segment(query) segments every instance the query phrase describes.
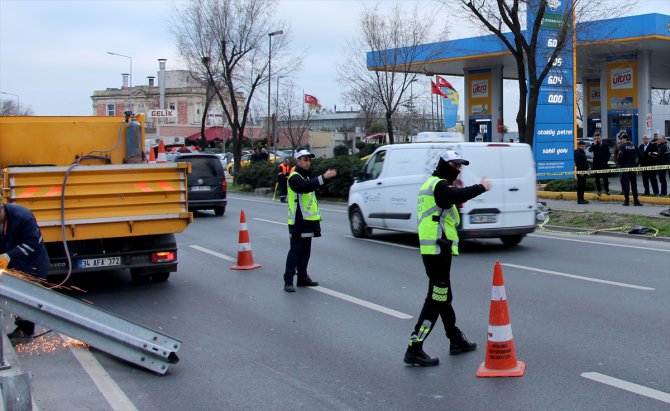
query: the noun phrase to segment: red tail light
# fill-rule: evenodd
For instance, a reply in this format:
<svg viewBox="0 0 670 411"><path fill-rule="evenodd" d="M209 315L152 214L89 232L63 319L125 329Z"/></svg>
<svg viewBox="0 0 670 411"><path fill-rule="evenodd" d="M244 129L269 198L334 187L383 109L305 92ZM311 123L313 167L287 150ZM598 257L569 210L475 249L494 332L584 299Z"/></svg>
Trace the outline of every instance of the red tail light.
<svg viewBox="0 0 670 411"><path fill-rule="evenodd" d="M156 252L152 253L151 258L152 263L158 263L173 262L175 259L175 253L172 251L165 251L161 252Z"/></svg>
<svg viewBox="0 0 670 411"><path fill-rule="evenodd" d="M222 182L222 189L225 193L227 190L227 182L225 178L224 178Z"/></svg>

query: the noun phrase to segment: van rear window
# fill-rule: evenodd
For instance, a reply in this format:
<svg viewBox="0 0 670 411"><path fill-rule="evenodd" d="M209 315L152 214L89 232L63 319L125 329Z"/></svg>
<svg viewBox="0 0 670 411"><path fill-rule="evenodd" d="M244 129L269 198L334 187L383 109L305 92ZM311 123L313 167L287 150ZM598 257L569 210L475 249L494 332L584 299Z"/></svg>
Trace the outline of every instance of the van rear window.
<svg viewBox="0 0 670 411"><path fill-rule="evenodd" d="M204 157L192 157L190 158L183 158L178 161L190 162L192 166L192 174L203 176L219 176L223 174L223 169L221 165L220 160L214 158Z"/></svg>

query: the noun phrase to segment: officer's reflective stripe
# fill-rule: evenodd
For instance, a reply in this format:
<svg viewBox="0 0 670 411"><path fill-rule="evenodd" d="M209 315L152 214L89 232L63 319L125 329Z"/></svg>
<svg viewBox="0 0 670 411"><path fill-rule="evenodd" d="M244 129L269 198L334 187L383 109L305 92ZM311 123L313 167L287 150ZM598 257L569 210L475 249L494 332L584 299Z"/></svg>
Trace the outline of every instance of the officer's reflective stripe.
<svg viewBox="0 0 670 411"><path fill-rule="evenodd" d="M18 245L17 247L24 255L28 256L29 254L29 252L24 249L25 244L20 244L22 245Z"/></svg>
<svg viewBox="0 0 670 411"><path fill-rule="evenodd" d="M488 325L488 341L495 342L504 342L513 340L512 330L510 324L507 325L499 326Z"/></svg>
<svg viewBox="0 0 670 411"><path fill-rule="evenodd" d="M314 233L309 232L311 233L301 233L301 237L304 238L314 237Z"/></svg>
<svg viewBox="0 0 670 411"><path fill-rule="evenodd" d="M420 245L429 246L435 245L435 241L431 240L420 240Z"/></svg>
<svg viewBox="0 0 670 411"><path fill-rule="evenodd" d="M319 215L318 207L315 212L310 212L305 210L305 207L302 200L302 196L305 195L309 196L309 201L307 204L307 209L311 209L316 200L313 192L309 193L298 194L298 203L300 207L300 209L303 215L303 217L311 217Z"/></svg>
<svg viewBox="0 0 670 411"><path fill-rule="evenodd" d="M504 286L492 286L491 301L496 301L507 300Z"/></svg>
<svg viewBox="0 0 670 411"><path fill-rule="evenodd" d="M35 250L27 244L25 243L23 244L22 244L25 248L31 252L34 252Z"/></svg>
<svg viewBox="0 0 670 411"><path fill-rule="evenodd" d="M432 187L428 189L423 189L419 191L419 195L426 195L428 196L433 195L434 191L434 188Z"/></svg>
<svg viewBox="0 0 670 411"><path fill-rule="evenodd" d="M442 302L447 302L448 287L441 287L433 286L433 290L432 299L435 301Z"/></svg>
<svg viewBox="0 0 670 411"><path fill-rule="evenodd" d="M250 243L240 243L239 242L238 251L251 251L251 248Z"/></svg>
<svg viewBox="0 0 670 411"><path fill-rule="evenodd" d="M432 324L429 320L424 320L419 330L419 334L416 336L416 340L420 342L424 340L431 330Z"/></svg>
<svg viewBox="0 0 670 411"><path fill-rule="evenodd" d="M38 243L42 243L43 241L42 235L41 237L40 235L38 242Z"/></svg>
<svg viewBox="0 0 670 411"><path fill-rule="evenodd" d="M437 206L435 206L423 212L418 218L419 222L425 218L432 216L432 214L439 212L440 208Z"/></svg>

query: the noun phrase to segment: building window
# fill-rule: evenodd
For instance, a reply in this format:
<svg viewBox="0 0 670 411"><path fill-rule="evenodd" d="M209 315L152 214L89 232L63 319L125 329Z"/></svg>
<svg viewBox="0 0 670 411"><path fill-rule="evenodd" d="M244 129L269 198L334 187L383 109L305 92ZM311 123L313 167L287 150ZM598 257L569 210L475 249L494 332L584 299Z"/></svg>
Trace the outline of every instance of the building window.
<svg viewBox="0 0 670 411"><path fill-rule="evenodd" d="M115 104L108 104L106 106L107 108L106 113L107 111L107 116L115 116Z"/></svg>
<svg viewBox="0 0 670 411"><path fill-rule="evenodd" d="M172 110L176 110L176 103L172 102L170 102L169 105L169 109Z"/></svg>

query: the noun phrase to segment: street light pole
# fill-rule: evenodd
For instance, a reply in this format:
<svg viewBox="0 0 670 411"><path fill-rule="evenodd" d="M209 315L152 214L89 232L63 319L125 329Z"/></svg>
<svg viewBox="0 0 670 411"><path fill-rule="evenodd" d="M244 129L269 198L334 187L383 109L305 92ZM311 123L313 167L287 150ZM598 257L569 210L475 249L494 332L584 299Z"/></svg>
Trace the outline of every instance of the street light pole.
<svg viewBox="0 0 670 411"><path fill-rule="evenodd" d="M277 77L276 86L275 111L275 119L274 142L274 148L275 162L276 160L277 155L278 137L278 104L279 86L279 82L281 78L284 78L288 76L279 76Z"/></svg>
<svg viewBox="0 0 670 411"><path fill-rule="evenodd" d="M128 58L130 63L129 80L129 85L128 106L128 110L132 111L132 75L133 71L132 66L132 57L130 56L125 55L113 52L111 52L107 51L107 54L114 55L126 58Z"/></svg>
<svg viewBox="0 0 670 411"><path fill-rule="evenodd" d="M271 66L272 44L272 36L279 35L283 34L283 30L279 30L269 33L268 32L269 41L268 64L268 94L267 113L268 137L268 141L272 141L271 134L271 112L270 114L271 106Z"/></svg>
<svg viewBox="0 0 670 411"><path fill-rule="evenodd" d="M20 99L19 95L11 93L5 92L1 92L2 94L9 95L13 96L17 98L17 115L20 115Z"/></svg>

